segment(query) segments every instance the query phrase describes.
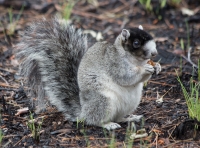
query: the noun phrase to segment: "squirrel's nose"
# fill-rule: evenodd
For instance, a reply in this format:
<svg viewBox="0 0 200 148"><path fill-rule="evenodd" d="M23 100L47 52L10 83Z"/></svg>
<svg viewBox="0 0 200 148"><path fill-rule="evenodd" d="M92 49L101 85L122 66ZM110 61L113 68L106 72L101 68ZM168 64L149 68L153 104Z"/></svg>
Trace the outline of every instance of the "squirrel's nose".
<svg viewBox="0 0 200 148"><path fill-rule="evenodd" d="M156 50L155 52L152 52L151 55L153 57L157 55L158 54Z"/></svg>

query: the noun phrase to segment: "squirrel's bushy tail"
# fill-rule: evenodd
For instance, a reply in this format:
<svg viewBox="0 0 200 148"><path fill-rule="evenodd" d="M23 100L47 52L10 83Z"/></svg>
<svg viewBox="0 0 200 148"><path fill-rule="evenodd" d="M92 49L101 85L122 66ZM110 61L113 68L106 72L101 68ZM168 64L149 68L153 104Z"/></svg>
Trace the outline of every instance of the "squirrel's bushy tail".
<svg viewBox="0 0 200 148"><path fill-rule="evenodd" d="M80 29L76 29L65 22L58 18L55 18L49 21L45 19L31 24L29 28L25 31L23 35L20 43L16 45L16 48L20 50L17 55L20 63L20 74L27 78L27 83L30 89L33 98L35 94L38 99L39 105L46 96L50 101L50 103L56 106L58 110L64 112L66 118L71 120L75 120L78 115L80 111L79 91L77 79L77 75L78 67L82 57L87 49L87 37L83 35Z"/></svg>

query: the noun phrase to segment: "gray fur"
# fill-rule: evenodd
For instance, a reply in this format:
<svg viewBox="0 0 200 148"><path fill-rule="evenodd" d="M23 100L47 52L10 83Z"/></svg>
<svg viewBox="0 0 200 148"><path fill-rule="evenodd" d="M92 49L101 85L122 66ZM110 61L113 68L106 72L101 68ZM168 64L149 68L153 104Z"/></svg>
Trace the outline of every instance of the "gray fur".
<svg viewBox="0 0 200 148"><path fill-rule="evenodd" d="M79 90L77 82L77 73L79 64L81 59L83 55L87 49L87 37L82 34L81 30L77 30L72 26L68 25L65 23L61 22L59 18L55 18L50 21L44 19L31 24L29 28L25 32L22 37L23 37L20 43L16 47L21 51L16 55L19 59L20 63L20 74L27 78L27 83L31 90L31 97L37 96L39 105L43 102L45 95L49 99L51 104L55 105L59 111L63 111L67 119L74 120L78 115L80 111L80 103L78 95Z"/></svg>
<svg viewBox="0 0 200 148"><path fill-rule="evenodd" d="M136 117L134 116L127 119L123 118L127 115L130 114L136 109L139 104L142 94L143 83L149 79L156 68L156 72L160 72L161 68L158 63L159 69L147 64L147 62L151 56L157 54L156 46L151 36L139 28L131 30L124 29L116 39L115 43L111 44L106 42L99 42L95 44L87 50L87 40L86 36L82 34L80 30L77 30L70 26L62 22L62 24L59 19L54 19L49 22L45 20L33 23L28 30L26 30L22 40L16 47L21 50L18 54L18 58L20 59L20 73L25 77L27 77L28 84L31 89L31 95L37 94L37 98L44 101L44 97L48 97L51 103L57 107L59 111L62 111L67 119L75 122L77 118L85 120L86 124L100 126L109 129L119 128L121 126L114 122L133 121L138 120L142 116ZM138 48L132 48L132 45L137 37L141 42L141 46L133 46Z"/></svg>

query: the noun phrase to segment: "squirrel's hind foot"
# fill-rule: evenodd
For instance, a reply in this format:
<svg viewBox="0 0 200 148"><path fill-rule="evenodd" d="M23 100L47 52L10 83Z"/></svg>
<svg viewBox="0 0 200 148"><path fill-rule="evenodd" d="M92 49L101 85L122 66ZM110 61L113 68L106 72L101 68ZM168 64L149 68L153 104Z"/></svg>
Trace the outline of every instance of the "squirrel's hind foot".
<svg viewBox="0 0 200 148"><path fill-rule="evenodd" d="M143 115L131 115L126 118L122 118L119 122L140 122L143 117Z"/></svg>
<svg viewBox="0 0 200 148"><path fill-rule="evenodd" d="M118 124L113 122L109 122L100 126L108 130L114 130L122 127Z"/></svg>

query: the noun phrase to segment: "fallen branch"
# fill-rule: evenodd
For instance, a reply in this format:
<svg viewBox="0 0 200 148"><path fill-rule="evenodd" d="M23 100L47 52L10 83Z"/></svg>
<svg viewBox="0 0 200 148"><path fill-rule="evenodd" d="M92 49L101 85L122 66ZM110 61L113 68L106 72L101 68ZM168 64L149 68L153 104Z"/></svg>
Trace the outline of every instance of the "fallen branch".
<svg viewBox="0 0 200 148"><path fill-rule="evenodd" d="M151 81L147 81L150 83L159 84L160 85L167 86L176 87L176 85L168 84L159 82Z"/></svg>
<svg viewBox="0 0 200 148"><path fill-rule="evenodd" d="M7 82L5 78L3 78L0 74L0 78L8 85L10 84Z"/></svg>
<svg viewBox="0 0 200 148"><path fill-rule="evenodd" d="M181 55L184 59L188 61L193 67L198 68L198 66L192 61L190 57L191 57L191 49L193 48L189 48L188 53L188 57L187 57L183 55Z"/></svg>
<svg viewBox="0 0 200 148"><path fill-rule="evenodd" d="M12 86L8 84L4 83L1 83L0 81L0 86L5 87L15 88L19 88L19 86Z"/></svg>

